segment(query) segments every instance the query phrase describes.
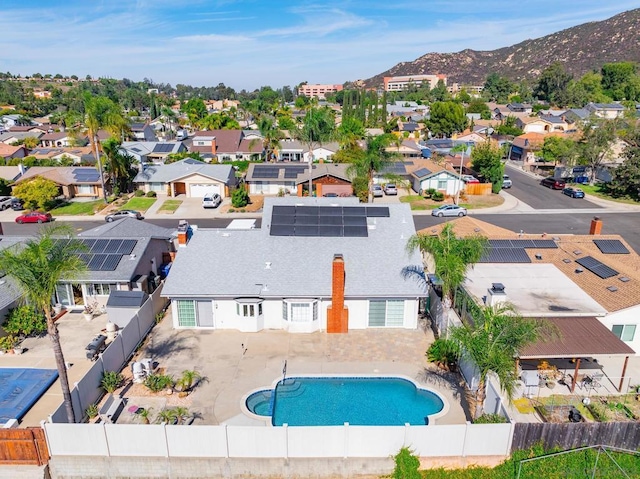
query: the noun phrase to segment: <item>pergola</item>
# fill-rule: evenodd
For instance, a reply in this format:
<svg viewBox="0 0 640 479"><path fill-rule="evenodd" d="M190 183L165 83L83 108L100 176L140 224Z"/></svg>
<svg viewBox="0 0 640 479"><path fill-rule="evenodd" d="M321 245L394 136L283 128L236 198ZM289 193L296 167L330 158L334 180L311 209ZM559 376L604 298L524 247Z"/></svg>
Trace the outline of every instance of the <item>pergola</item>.
<svg viewBox="0 0 640 479"><path fill-rule="evenodd" d="M626 372L629 356L635 355L635 351L616 336L595 317L562 317L560 318L544 318L550 325L556 329L556 334L551 335L526 347L519 356L518 361L550 359L565 360L574 368L570 390L574 392L582 361L591 361L594 356L616 356L625 358L620 381L617 391L621 392Z"/></svg>

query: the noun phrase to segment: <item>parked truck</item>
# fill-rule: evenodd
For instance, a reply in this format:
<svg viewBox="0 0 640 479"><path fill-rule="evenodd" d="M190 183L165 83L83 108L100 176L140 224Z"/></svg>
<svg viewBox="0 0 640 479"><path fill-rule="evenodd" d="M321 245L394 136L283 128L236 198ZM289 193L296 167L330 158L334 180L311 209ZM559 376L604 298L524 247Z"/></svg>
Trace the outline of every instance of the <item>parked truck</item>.
<svg viewBox="0 0 640 479"><path fill-rule="evenodd" d="M13 198L11 197L0 197L0 210L2 210L3 211L12 207Z"/></svg>

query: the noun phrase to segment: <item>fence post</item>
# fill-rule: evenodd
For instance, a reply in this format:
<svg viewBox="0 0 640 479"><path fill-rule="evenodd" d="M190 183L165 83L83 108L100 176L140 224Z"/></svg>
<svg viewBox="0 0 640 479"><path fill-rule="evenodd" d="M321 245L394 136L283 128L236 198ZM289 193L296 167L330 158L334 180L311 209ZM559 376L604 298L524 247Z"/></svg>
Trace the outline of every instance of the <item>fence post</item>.
<svg viewBox="0 0 640 479"><path fill-rule="evenodd" d="M288 434L288 424L284 422L282 426L283 428L285 439L285 459L289 460L288 459L289 457L288 453L289 451Z"/></svg>
<svg viewBox="0 0 640 479"><path fill-rule="evenodd" d="M349 440L349 423L345 421L344 426L344 447L343 456L346 460L349 456L348 446Z"/></svg>
<svg viewBox="0 0 640 479"><path fill-rule="evenodd" d="M224 425L225 437L225 446L226 444L225 458L229 459L228 458L230 457L229 450L229 442L228 429L228 425L226 424Z"/></svg>
<svg viewBox="0 0 640 479"><path fill-rule="evenodd" d="M467 433L470 426L471 428L471 422L467 421L466 420L464 434L463 438L462 457L466 457L466 441Z"/></svg>
<svg viewBox="0 0 640 479"><path fill-rule="evenodd" d="M505 455L506 456L510 455L513 443L515 431L515 426L516 422L512 419L510 417L509 422L510 426L510 430L509 434L510 434Z"/></svg>

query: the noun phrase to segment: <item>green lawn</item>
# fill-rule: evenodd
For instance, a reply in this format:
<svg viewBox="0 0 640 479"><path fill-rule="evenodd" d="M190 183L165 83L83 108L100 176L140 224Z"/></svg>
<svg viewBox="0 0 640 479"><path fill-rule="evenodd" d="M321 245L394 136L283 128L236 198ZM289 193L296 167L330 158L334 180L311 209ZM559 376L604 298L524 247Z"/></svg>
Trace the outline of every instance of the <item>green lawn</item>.
<svg viewBox="0 0 640 479"><path fill-rule="evenodd" d="M144 212L150 208L155 202L157 198L136 197L132 198L125 204L119 210L128 209L134 210Z"/></svg>
<svg viewBox="0 0 640 479"><path fill-rule="evenodd" d="M49 212L54 216L71 215L92 215L101 210L106 206L103 200L94 200L96 201L78 202L70 202L62 206L53 209Z"/></svg>
<svg viewBox="0 0 640 479"><path fill-rule="evenodd" d="M180 200L166 200L160 207L158 210L159 213L167 213L171 214L175 212L180 206L183 202Z"/></svg>
<svg viewBox="0 0 640 479"><path fill-rule="evenodd" d="M583 184L575 186L583 190L586 194L594 196L598 198L621 203L638 205L639 203L637 201L627 198L615 198L610 196L602 189L600 185L594 185Z"/></svg>

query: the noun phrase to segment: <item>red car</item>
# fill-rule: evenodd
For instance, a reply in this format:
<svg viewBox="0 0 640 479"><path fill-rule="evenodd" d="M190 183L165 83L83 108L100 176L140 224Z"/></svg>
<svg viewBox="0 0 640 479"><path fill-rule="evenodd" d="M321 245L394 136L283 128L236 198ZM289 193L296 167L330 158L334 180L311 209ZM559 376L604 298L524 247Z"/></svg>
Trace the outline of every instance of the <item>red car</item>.
<svg viewBox="0 0 640 479"><path fill-rule="evenodd" d="M20 224L27 223L41 223L48 222L52 221L52 217L50 213L45 213L37 211L26 213L16 217L15 222Z"/></svg>

